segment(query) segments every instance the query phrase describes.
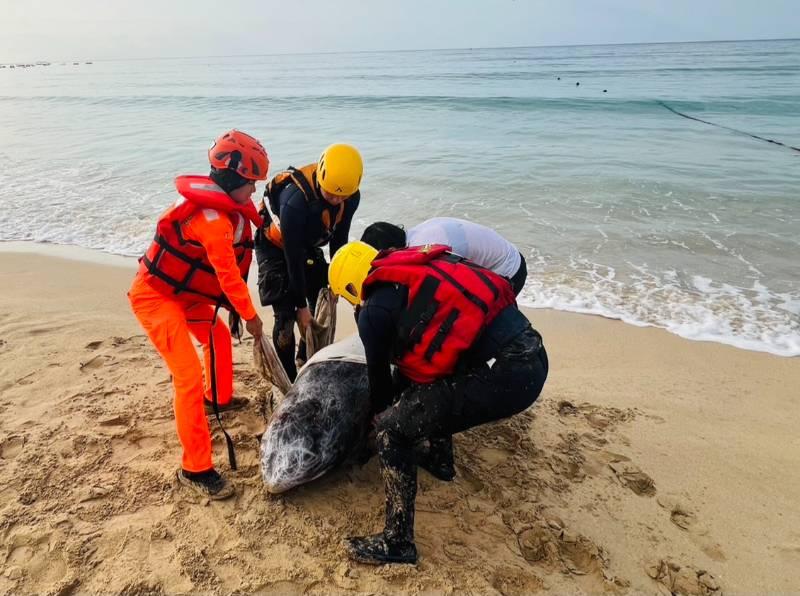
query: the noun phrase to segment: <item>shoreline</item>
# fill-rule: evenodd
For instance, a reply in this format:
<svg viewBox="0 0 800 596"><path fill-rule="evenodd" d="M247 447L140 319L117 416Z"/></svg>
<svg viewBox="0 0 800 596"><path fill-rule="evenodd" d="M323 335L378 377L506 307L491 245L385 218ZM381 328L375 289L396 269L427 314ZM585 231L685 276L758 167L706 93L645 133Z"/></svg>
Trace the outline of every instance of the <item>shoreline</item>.
<svg viewBox="0 0 800 596"><path fill-rule="evenodd" d="M800 354L781 353L759 345L753 345L752 340L744 340L737 338L723 338L712 336L693 337L673 330L665 325L638 321L625 316L612 313L600 313L581 307L567 308L548 306L532 306L520 300L520 308L531 316L537 312L569 314L599 318L604 320L617 322L636 328L660 330L687 341L725 346L747 352L760 353L788 359L799 358ZM137 267L138 262L137 257L121 255L72 245L30 241L0 241L0 254L9 253L30 253L45 256L132 269ZM257 289L252 281L258 277L252 274L250 286L254 296L257 296ZM250 270L255 271L255 263ZM524 289L521 296L525 293Z"/></svg>
<svg viewBox="0 0 800 596"><path fill-rule="evenodd" d="M27 253L75 261L127 268L135 268L138 262L136 257L126 256L73 245L31 241L0 241L0 254L11 254Z"/></svg>

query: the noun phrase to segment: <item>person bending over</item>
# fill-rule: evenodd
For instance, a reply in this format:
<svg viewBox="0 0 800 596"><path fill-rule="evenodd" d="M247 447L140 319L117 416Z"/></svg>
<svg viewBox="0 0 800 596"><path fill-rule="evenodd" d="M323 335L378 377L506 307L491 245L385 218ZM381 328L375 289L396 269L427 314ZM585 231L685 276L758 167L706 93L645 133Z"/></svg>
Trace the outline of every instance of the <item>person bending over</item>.
<svg viewBox="0 0 800 596"><path fill-rule="evenodd" d="M380 252L363 242L351 242L339 250L332 259L329 278L332 291L356 306L358 329L365 350L378 453L385 492L385 525L381 534L347 539L346 550L353 560L371 564L417 562L417 551L414 538L414 520L418 464L443 481L454 479L452 435L476 426L518 414L531 406L540 394L548 372L548 361L541 337L515 305L514 295L508 280L449 251L447 246L431 245ZM402 379L395 384L390 370L395 364Z"/></svg>
<svg viewBox="0 0 800 596"><path fill-rule="evenodd" d="M231 130L218 138L208 153L211 169L209 176L181 175L174 181L179 198L159 217L154 240L142 258L128 295L133 312L170 371L174 390L174 410L178 434L183 450L181 465L176 474L179 482L212 499L223 499L234 494L234 486L217 472L212 461L211 437L206 415L214 410L223 411L242 407L248 400L233 397L233 372L231 334L227 326L216 316L221 305L247 322L245 327L255 337L262 335L262 323L251 300L245 279L252 259L253 240L251 223L259 227L261 220L251 199L257 180L266 180L269 164L267 153L259 141L243 132ZM203 344L205 366L205 386L203 370L191 337Z"/></svg>
<svg viewBox="0 0 800 596"><path fill-rule="evenodd" d="M523 289L527 276L526 260L515 246L491 228L458 218L436 217L427 220L411 228L407 231L401 226L386 222L376 222L367 227L362 235L361 240L379 250L431 244L441 244L451 247L452 252L509 279L516 296Z"/></svg>
<svg viewBox="0 0 800 596"><path fill-rule="evenodd" d="M328 244L331 256L347 242L353 216L360 203L359 187L363 171L362 159L358 151L350 145L333 144L323 152L318 162L297 169L291 167L275 176L268 185L259 211L265 222L256 239L256 255L258 263L258 287L262 306L272 305L274 315L273 343L290 380L294 381L297 373L295 359L305 361L305 343L302 335L310 322L319 292L327 285L327 263L320 248ZM294 329L295 320L300 328L301 338L296 355Z"/></svg>

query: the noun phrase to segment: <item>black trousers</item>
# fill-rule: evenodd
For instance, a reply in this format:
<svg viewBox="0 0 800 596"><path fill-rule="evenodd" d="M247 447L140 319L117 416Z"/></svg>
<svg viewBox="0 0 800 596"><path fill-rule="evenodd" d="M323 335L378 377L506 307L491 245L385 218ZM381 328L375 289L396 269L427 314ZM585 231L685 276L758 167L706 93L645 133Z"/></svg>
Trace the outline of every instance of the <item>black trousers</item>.
<svg viewBox="0 0 800 596"><path fill-rule="evenodd" d="M527 268L526 261L520 252L520 264L518 269L510 279L510 280L515 296L518 296L524 286L527 276Z"/></svg>
<svg viewBox="0 0 800 596"><path fill-rule="evenodd" d="M296 346L294 332L297 309L294 298L290 292L288 267L283 249L276 246L267 241L262 241L256 247L256 257L258 265L258 283L259 295L262 306L272 306L275 321L272 336L274 346L290 380L294 381L297 375L295 357L305 360L305 340L301 337L296 355L295 350ZM306 250L305 261L306 301L313 315L319 293L328 283L328 265L320 248Z"/></svg>
<svg viewBox="0 0 800 596"><path fill-rule="evenodd" d="M452 435L476 426L512 416L530 407L539 396L547 376L549 365L546 352L539 333L529 327L500 350L491 367L483 362L476 363L453 375L430 384L410 384L395 403L377 416L377 432L385 431L397 439L398 446L411 446L420 439Z"/></svg>
<svg viewBox="0 0 800 596"><path fill-rule="evenodd" d="M512 416L525 410L533 404L540 394L548 374L549 364L540 334L529 327L499 350L492 365L480 361L449 377L430 384L412 384L402 392L400 398L376 418L376 440L386 495L386 525L384 533L388 540L413 541L414 502L416 494L416 475L415 444L422 440L448 438L454 434L476 426Z"/></svg>

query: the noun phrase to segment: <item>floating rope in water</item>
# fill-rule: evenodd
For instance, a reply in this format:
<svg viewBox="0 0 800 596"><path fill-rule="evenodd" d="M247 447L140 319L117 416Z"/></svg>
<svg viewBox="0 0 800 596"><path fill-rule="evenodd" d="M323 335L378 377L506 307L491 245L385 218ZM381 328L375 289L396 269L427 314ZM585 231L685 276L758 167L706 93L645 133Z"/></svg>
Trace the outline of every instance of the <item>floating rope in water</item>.
<svg viewBox="0 0 800 596"><path fill-rule="evenodd" d="M727 130L739 134L743 135L772 144L784 147L797 152L800 152L800 148L789 145L782 142L756 135L730 127L722 125L685 114L676 110L663 102L659 101L657 102L666 109L675 114L682 117L699 122Z"/></svg>

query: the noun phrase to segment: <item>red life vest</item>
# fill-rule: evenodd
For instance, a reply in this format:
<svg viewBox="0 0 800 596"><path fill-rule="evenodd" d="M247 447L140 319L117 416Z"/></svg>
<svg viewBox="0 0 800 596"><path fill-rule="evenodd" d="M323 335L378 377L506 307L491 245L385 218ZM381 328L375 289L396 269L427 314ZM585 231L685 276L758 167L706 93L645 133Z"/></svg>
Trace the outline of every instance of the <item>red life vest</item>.
<svg viewBox="0 0 800 596"><path fill-rule="evenodd" d="M175 295L188 294L191 299L215 305L220 304L232 311L231 305L221 288L215 272L201 243L183 238L182 225L202 209L214 209L230 219L234 229L233 247L238 267L243 279L247 278L252 258L253 240L250 222L258 226L262 223L254 204L249 201L243 205L237 203L207 176L181 176L175 179L176 188L180 196L173 205L162 214L158 221L154 240L140 261L140 270L144 270L147 283L165 295Z"/></svg>
<svg viewBox="0 0 800 596"><path fill-rule="evenodd" d="M373 268L363 284L362 294L366 297L371 286L378 283L394 283L404 285L408 290L408 303L400 318L395 349L395 363L405 376L418 383L430 383L453 372L461 354L472 346L481 333L503 308L516 303L513 290L506 279L461 257L450 253L450 247L438 245L382 251L372 263Z"/></svg>

